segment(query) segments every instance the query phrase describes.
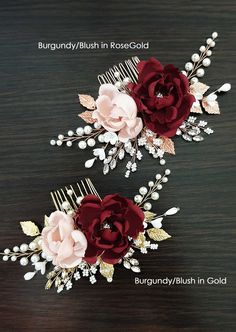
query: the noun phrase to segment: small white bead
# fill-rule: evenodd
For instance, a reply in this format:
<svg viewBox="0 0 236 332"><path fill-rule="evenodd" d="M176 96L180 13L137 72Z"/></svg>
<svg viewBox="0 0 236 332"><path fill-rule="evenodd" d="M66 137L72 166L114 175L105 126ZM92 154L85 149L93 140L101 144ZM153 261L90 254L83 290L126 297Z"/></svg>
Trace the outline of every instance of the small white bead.
<svg viewBox="0 0 236 332"><path fill-rule="evenodd" d="M166 161L163 159L160 160L160 165L165 165Z"/></svg>
<svg viewBox="0 0 236 332"><path fill-rule="evenodd" d="M67 191L67 195L72 196L73 194L73 190L69 189Z"/></svg>
<svg viewBox="0 0 236 332"><path fill-rule="evenodd" d="M166 175L170 175L171 174L171 170L170 169L166 169L165 172Z"/></svg>
<svg viewBox="0 0 236 332"><path fill-rule="evenodd" d="M19 252L20 248L18 246L14 246L13 249L14 252Z"/></svg>
<svg viewBox="0 0 236 332"><path fill-rule="evenodd" d="M93 138L89 138L91 139L88 139L87 143L89 147L94 147L96 143L96 142Z"/></svg>
<svg viewBox="0 0 236 332"><path fill-rule="evenodd" d="M59 134L58 137L59 140L63 140L64 139L64 135L63 134Z"/></svg>
<svg viewBox="0 0 236 332"><path fill-rule="evenodd" d="M87 135L91 134L92 130L92 127L88 125L84 127L84 133Z"/></svg>
<svg viewBox="0 0 236 332"><path fill-rule="evenodd" d="M43 259L46 259L46 254L43 252L42 251L41 256Z"/></svg>
<svg viewBox="0 0 236 332"><path fill-rule="evenodd" d="M134 201L137 203L140 203L142 200L142 196L141 195L137 195L134 197Z"/></svg>
<svg viewBox="0 0 236 332"><path fill-rule="evenodd" d="M157 187L158 190L161 190L162 189L162 185L160 184L158 184Z"/></svg>
<svg viewBox="0 0 236 332"><path fill-rule="evenodd" d="M56 146L61 146L63 142L61 140L57 140L56 144L58 145Z"/></svg>
<svg viewBox="0 0 236 332"><path fill-rule="evenodd" d="M4 252L6 255L10 253L10 249L8 248L7 247L4 251Z"/></svg>
<svg viewBox="0 0 236 332"><path fill-rule="evenodd" d="M203 77L205 73L205 72L203 68L199 68L196 73L197 76L199 77Z"/></svg>
<svg viewBox="0 0 236 332"><path fill-rule="evenodd" d="M211 62L212 61L208 58L205 58L202 63L204 67L206 67L210 66Z"/></svg>
<svg viewBox="0 0 236 332"><path fill-rule="evenodd" d="M76 216L75 215L75 212L72 210L70 210L66 213L72 217Z"/></svg>
<svg viewBox="0 0 236 332"><path fill-rule="evenodd" d="M162 180L163 184L164 183L168 182L168 178L167 177L163 177Z"/></svg>
<svg viewBox="0 0 236 332"><path fill-rule="evenodd" d="M144 187L140 187L139 192L141 195L146 195L148 191L148 189L147 188L143 186Z"/></svg>
<svg viewBox="0 0 236 332"><path fill-rule="evenodd" d="M148 184L149 187L153 187L154 186L154 182L153 181L149 181Z"/></svg>
<svg viewBox="0 0 236 332"><path fill-rule="evenodd" d="M2 257L3 262L4 261L8 261L9 257L5 255Z"/></svg>
<svg viewBox="0 0 236 332"><path fill-rule="evenodd" d="M31 242L29 245L30 250L35 250L37 246L35 242Z"/></svg>
<svg viewBox="0 0 236 332"><path fill-rule="evenodd" d="M217 32L213 32L212 35L213 40L214 39L218 37L218 33Z"/></svg>
<svg viewBox="0 0 236 332"><path fill-rule="evenodd" d="M206 47L202 45L199 49L201 53L202 52L205 52L206 48Z"/></svg>
<svg viewBox="0 0 236 332"><path fill-rule="evenodd" d="M87 143L85 141L81 141L78 143L78 147L81 149L85 149L87 147Z"/></svg>
<svg viewBox="0 0 236 332"><path fill-rule="evenodd" d="M56 141L52 139L51 141L50 139L50 145L55 146L56 145Z"/></svg>
<svg viewBox="0 0 236 332"><path fill-rule="evenodd" d="M117 71L115 72L114 73L115 78L119 78L120 76L120 72Z"/></svg>
<svg viewBox="0 0 236 332"><path fill-rule="evenodd" d="M101 143L104 143L104 135L100 134L98 137L98 141Z"/></svg>
<svg viewBox="0 0 236 332"><path fill-rule="evenodd" d="M151 210L152 206L150 202L148 202L144 204L144 208L146 211Z"/></svg>
<svg viewBox="0 0 236 332"><path fill-rule="evenodd" d="M162 174L156 174L155 178L157 179L155 180L160 180L162 176L160 175Z"/></svg>
<svg viewBox="0 0 236 332"><path fill-rule="evenodd" d="M39 255L35 254L33 255L32 255L30 260L31 260L32 263L34 263L38 262L40 258Z"/></svg>
<svg viewBox="0 0 236 332"><path fill-rule="evenodd" d="M206 41L206 42L209 46L213 40L210 38L209 37Z"/></svg>
<svg viewBox="0 0 236 332"><path fill-rule="evenodd" d="M28 249L28 245L24 243L20 245L20 251L22 252L26 252Z"/></svg>
<svg viewBox="0 0 236 332"><path fill-rule="evenodd" d="M191 58L192 61L194 62L198 62L200 58L200 57L198 53L194 53Z"/></svg>
<svg viewBox="0 0 236 332"><path fill-rule="evenodd" d="M18 258L14 255L12 256L11 257L11 261L15 262L17 259Z"/></svg>
<svg viewBox="0 0 236 332"><path fill-rule="evenodd" d="M77 196L76 203L79 205L80 204L84 197L80 196L78 198Z"/></svg>
<svg viewBox="0 0 236 332"><path fill-rule="evenodd" d="M120 89L122 84L121 83L120 81L119 81L115 83L115 86L119 89Z"/></svg>
<svg viewBox="0 0 236 332"><path fill-rule="evenodd" d="M187 71L191 71L193 68L193 63L192 62L188 62L185 64L185 68Z"/></svg>
<svg viewBox="0 0 236 332"><path fill-rule="evenodd" d="M181 73L186 76L187 76L187 72L184 70L182 70Z"/></svg>
<svg viewBox="0 0 236 332"><path fill-rule="evenodd" d="M82 127L78 127L76 130L76 134L79 136L83 136L84 134L84 129Z"/></svg>
<svg viewBox="0 0 236 332"><path fill-rule="evenodd" d="M101 124L100 124L97 122L94 123L94 128L96 129L100 129L101 128Z"/></svg>
<svg viewBox="0 0 236 332"><path fill-rule="evenodd" d="M29 261L28 260L26 257L22 257L20 260L20 265L25 266L27 265Z"/></svg>
<svg viewBox="0 0 236 332"><path fill-rule="evenodd" d="M198 82L198 78L196 77L191 78L191 82L190 80L191 84L197 83Z"/></svg>
<svg viewBox="0 0 236 332"><path fill-rule="evenodd" d="M215 47L215 41L213 41L210 43L210 47Z"/></svg>
<svg viewBox="0 0 236 332"><path fill-rule="evenodd" d="M155 192L154 191L151 195L151 198L154 200L158 200L159 198L159 193Z"/></svg>
<svg viewBox="0 0 236 332"><path fill-rule="evenodd" d="M61 204L61 207L65 210L69 209L70 207L70 206L69 202L65 201Z"/></svg>
<svg viewBox="0 0 236 332"><path fill-rule="evenodd" d="M208 55L206 56L211 56L212 55L212 51L210 50L208 50L206 54Z"/></svg>
<svg viewBox="0 0 236 332"><path fill-rule="evenodd" d="M74 134L75 133L71 130L68 131L68 136L73 136Z"/></svg>
<svg viewBox="0 0 236 332"><path fill-rule="evenodd" d="M71 141L67 141L66 143L67 147L71 147L72 146L72 142Z"/></svg>
<svg viewBox="0 0 236 332"><path fill-rule="evenodd" d="M131 82L130 78L129 77L125 77L123 81L123 82L125 85Z"/></svg>

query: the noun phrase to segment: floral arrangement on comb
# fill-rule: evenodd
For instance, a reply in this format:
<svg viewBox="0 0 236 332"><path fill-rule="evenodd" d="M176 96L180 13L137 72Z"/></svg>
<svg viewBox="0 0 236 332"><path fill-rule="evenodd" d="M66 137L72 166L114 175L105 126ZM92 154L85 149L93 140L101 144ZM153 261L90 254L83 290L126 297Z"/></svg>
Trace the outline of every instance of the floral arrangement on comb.
<svg viewBox="0 0 236 332"><path fill-rule="evenodd" d="M131 173L137 171L137 162L144 157L140 148L144 147L154 158L158 159L161 165L165 165L164 153L175 154L173 137L180 136L186 141L201 142L204 138L204 134L208 135L214 132L200 116L204 112L211 114L220 114L219 105L217 99L219 93L226 92L231 89L231 85L226 83L208 94L206 94L210 87L199 80L203 78L206 69L211 63L212 50L215 46L215 41L218 36L217 32L213 32L211 38L207 38L206 45L201 46L198 53L192 54L191 60L185 64L185 70L181 71L172 64L164 65L154 58L145 61L135 57L109 69L106 73L98 76L100 86L97 100L89 95L79 94L80 103L88 110L78 115L88 124L84 127L78 127L75 131L69 130L67 135L59 134L57 139L50 140L51 145L61 146L64 142L69 148L76 142L80 149L93 148L93 157L85 162L85 168L91 168L97 159L103 163L103 173L106 174L117 166L117 162L124 159L126 154L132 158L127 162L125 176L129 177ZM96 146L97 142L101 144L100 148Z"/></svg>
<svg viewBox="0 0 236 332"><path fill-rule="evenodd" d="M86 179L75 186L71 185L50 193L56 209L49 217L45 216L43 231L32 221L26 221L20 222L23 232L33 238L29 244L24 243L11 249L7 248L1 254L4 261L18 261L23 266L30 266L30 271L24 275L25 280L30 280L38 273L45 274L47 264L52 268L47 274L47 280L45 288L49 289L54 285L59 293L64 289L68 290L72 288L73 283L83 277L87 277L92 285L97 281L96 274L99 273L111 283L117 263L136 273L140 273L139 261L134 256L137 251L145 254L150 250L158 250L158 242L170 238L169 234L162 229L162 222L165 217L173 215L178 212L179 208L173 207L164 213L158 214L151 212L152 206L150 200L156 201L159 197L159 192L162 188L162 184L167 182L171 171L166 168L164 175L156 174L155 181L149 181L147 187L143 186L139 188L139 193L131 200L118 194L106 195L102 200L90 179Z"/></svg>

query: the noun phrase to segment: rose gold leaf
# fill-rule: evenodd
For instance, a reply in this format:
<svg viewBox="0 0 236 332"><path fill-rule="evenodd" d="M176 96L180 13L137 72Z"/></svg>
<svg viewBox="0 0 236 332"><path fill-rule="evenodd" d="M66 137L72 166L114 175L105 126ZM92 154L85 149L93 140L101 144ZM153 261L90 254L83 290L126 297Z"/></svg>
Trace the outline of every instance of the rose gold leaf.
<svg viewBox="0 0 236 332"><path fill-rule="evenodd" d="M174 143L170 138L163 136L160 137L160 138L163 142L161 146L161 149L168 153L175 155L175 150Z"/></svg>
<svg viewBox="0 0 236 332"><path fill-rule="evenodd" d="M93 97L89 95L79 94L78 93L80 104L90 110L94 110L96 105L95 106L95 101Z"/></svg>
<svg viewBox="0 0 236 332"><path fill-rule="evenodd" d="M220 114L220 112L219 105L217 101L215 101L208 103L206 99L204 98L202 102L202 105L207 113L210 114Z"/></svg>
<svg viewBox="0 0 236 332"><path fill-rule="evenodd" d="M201 107L201 106L198 100L196 100L192 105L191 109L190 110L191 113L198 113L202 114L203 113Z"/></svg>
<svg viewBox="0 0 236 332"><path fill-rule="evenodd" d="M94 112L90 111L86 111L81 113L77 116L79 116L81 118L87 123L91 124L95 122L97 120L93 119L92 114Z"/></svg>
<svg viewBox="0 0 236 332"><path fill-rule="evenodd" d="M200 82L197 82L191 85L190 86L190 93L194 95L198 95L198 94L202 95L209 89L209 85L208 87L207 85Z"/></svg>

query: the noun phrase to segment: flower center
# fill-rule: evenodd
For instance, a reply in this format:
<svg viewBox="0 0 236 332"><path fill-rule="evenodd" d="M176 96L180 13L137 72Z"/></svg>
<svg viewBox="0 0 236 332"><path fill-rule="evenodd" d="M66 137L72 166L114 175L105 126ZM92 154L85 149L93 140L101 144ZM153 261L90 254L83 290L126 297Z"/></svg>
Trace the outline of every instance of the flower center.
<svg viewBox="0 0 236 332"><path fill-rule="evenodd" d="M163 94L160 92L159 92L155 95L159 98L163 98Z"/></svg>

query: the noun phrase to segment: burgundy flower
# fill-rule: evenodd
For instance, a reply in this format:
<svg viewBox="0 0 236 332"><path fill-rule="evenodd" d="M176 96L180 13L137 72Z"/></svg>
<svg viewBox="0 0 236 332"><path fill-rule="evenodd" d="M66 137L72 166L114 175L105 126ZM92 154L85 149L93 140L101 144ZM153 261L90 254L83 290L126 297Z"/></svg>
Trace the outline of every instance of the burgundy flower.
<svg viewBox="0 0 236 332"><path fill-rule="evenodd" d="M173 137L176 133L177 129L188 116L192 105L195 100L194 96L189 93L189 82L186 76L181 73L178 69L171 64L163 66L159 61L154 58L151 58L147 61L142 61L138 63L137 68L139 73L137 84L132 83L128 84L131 91L131 95L137 104L138 110L144 121L146 127L153 131L154 133L168 137Z"/></svg>
<svg viewBox="0 0 236 332"><path fill-rule="evenodd" d="M75 220L78 226L83 232L87 238L88 244L84 259L88 262L92 264L96 262L98 256L101 256L103 261L112 264L117 263L127 252L131 244L130 237L134 239L137 238L138 234L144 230L143 226L144 214L140 208L132 201L117 194L105 196L103 200L94 195L86 195L76 213Z"/></svg>

